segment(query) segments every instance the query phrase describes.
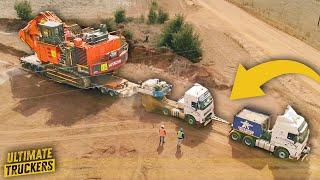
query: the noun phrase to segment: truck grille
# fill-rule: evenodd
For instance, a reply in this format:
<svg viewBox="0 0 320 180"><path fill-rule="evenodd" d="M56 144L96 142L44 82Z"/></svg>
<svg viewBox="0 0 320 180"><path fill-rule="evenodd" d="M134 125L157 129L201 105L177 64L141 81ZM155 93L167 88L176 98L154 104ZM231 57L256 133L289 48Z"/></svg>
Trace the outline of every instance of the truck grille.
<svg viewBox="0 0 320 180"><path fill-rule="evenodd" d="M212 113L213 112L209 113L205 118L205 121L207 121L211 119Z"/></svg>

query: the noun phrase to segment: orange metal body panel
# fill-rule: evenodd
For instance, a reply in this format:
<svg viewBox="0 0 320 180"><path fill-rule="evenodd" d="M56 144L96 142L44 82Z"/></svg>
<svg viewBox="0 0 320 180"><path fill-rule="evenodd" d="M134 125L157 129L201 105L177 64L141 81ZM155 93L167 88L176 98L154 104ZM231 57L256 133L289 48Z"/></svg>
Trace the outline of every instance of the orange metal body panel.
<svg viewBox="0 0 320 180"><path fill-rule="evenodd" d="M101 63L101 60L105 57L107 53L117 50L121 47L121 40L119 37L110 35L111 38L109 40L93 45L86 44L85 47L87 54L87 64L89 65L93 65L99 63Z"/></svg>
<svg viewBox="0 0 320 180"><path fill-rule="evenodd" d="M58 64L59 62L60 52L58 47L53 45L43 43L39 42L37 42L37 47L36 52L39 59L43 62L49 62L54 64Z"/></svg>
<svg viewBox="0 0 320 180"><path fill-rule="evenodd" d="M62 22L55 14L49 11L44 11L46 12L42 12L38 15L32 20L28 22L28 25L19 31L19 35L20 39L24 41L25 43L29 45L29 47L33 50L37 49L36 42L35 42L37 38L36 37L40 35L38 24L39 23L42 21L49 21Z"/></svg>

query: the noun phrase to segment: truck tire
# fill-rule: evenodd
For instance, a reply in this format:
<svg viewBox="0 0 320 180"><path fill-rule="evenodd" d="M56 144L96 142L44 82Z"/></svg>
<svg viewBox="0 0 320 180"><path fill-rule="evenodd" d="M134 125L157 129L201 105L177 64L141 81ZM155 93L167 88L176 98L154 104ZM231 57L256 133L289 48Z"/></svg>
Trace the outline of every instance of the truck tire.
<svg viewBox="0 0 320 180"><path fill-rule="evenodd" d="M163 108L162 113L164 114L162 115L168 116L169 114L169 110L167 108Z"/></svg>
<svg viewBox="0 0 320 180"><path fill-rule="evenodd" d="M232 131L230 134L230 138L234 141L240 141L241 137L241 134L240 133L236 131Z"/></svg>
<svg viewBox="0 0 320 180"><path fill-rule="evenodd" d="M192 115L187 115L187 120L189 125L193 125L192 126L196 124L196 120L195 119Z"/></svg>
<svg viewBox="0 0 320 180"><path fill-rule="evenodd" d="M287 159L289 157L289 153L287 149L280 147L278 147L277 149L276 147L275 156L281 159Z"/></svg>
<svg viewBox="0 0 320 180"><path fill-rule="evenodd" d="M255 142L254 138L251 136L246 136L244 137L242 142L247 146L252 147L254 146Z"/></svg>

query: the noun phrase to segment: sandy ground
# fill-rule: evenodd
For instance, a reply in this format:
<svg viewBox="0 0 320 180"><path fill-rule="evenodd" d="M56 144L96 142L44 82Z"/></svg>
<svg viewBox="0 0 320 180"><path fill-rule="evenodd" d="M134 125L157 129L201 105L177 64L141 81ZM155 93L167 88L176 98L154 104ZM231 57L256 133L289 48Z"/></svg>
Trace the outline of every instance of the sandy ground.
<svg viewBox="0 0 320 180"><path fill-rule="evenodd" d="M297 76L288 76L272 81L265 86L267 97L244 100L233 102L229 100L230 89L210 88L215 98L216 113L230 122L234 113L244 106L253 106L275 115L281 113L287 104L291 104L308 119L312 129L312 153L307 162L281 161L262 150L247 148L241 144L230 142L228 136L229 126L218 123L201 130L187 126L185 122L179 120L145 112L141 105L139 96L123 99L104 96L95 91L86 91L44 80L37 76L18 69L18 58L24 51L28 52L27 47L20 42L14 32L7 34L3 32L0 37L2 43L7 45L0 50L0 95L0 118L2 122L0 126L0 155L10 150L22 149L38 146L54 146L57 163L57 172L53 174L37 175L32 177L43 179L190 179L199 178L210 179L214 178L236 179L319 179L320 175L318 170L320 166L319 151L319 89L311 80ZM227 86L232 83L238 64L242 63L249 67L272 57L295 57L319 67L319 52L303 43L252 17L240 9L222 0L202 1L182 3L168 7L172 11L184 11L188 20L194 24L202 39L205 51L204 60L197 67L206 67L212 81L219 80ZM120 72L123 76L135 81L156 77L168 80L174 84L173 98L177 98L193 83L183 76L168 73L168 69L157 69L148 65L134 63L126 65ZM177 152L175 134L178 127L184 127L187 137L181 150ZM161 123L165 124L168 134L164 148L158 147L158 128Z"/></svg>
<svg viewBox="0 0 320 180"><path fill-rule="evenodd" d="M271 0L267 1L251 0L227 0L230 2L234 3L243 8L247 11L257 16L272 25L284 31L289 33L315 47L319 49L320 47L320 15L319 17L320 9L320 0L306 0L302 1L298 0Z"/></svg>

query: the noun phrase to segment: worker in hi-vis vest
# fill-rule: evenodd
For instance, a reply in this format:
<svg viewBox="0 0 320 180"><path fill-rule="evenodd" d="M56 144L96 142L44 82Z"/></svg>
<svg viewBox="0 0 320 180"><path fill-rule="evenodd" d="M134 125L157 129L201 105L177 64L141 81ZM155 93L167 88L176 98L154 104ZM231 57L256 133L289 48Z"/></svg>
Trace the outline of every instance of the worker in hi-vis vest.
<svg viewBox="0 0 320 180"><path fill-rule="evenodd" d="M164 125L161 125L160 129L159 130L160 142L158 143L162 146L165 142L164 140L166 135L166 130L164 129Z"/></svg>
<svg viewBox="0 0 320 180"><path fill-rule="evenodd" d="M181 144L185 137L185 135L183 129L184 128L180 128L180 129L177 133L177 139L178 137L177 145L179 148Z"/></svg>

